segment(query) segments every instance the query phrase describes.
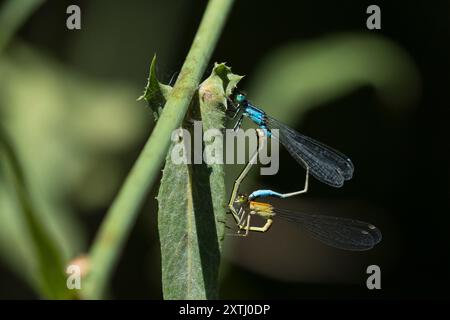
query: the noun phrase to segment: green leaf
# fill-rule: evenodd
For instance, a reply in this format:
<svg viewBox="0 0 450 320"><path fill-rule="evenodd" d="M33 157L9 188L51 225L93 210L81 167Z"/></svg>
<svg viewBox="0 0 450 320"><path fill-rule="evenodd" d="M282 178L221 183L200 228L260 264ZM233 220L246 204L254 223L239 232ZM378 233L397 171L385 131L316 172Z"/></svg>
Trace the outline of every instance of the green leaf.
<svg viewBox="0 0 450 320"><path fill-rule="evenodd" d="M33 247L33 253L37 262L37 273L34 277L37 281L36 287L38 291L43 297L51 299L66 299L74 297L74 293L67 289L66 282L65 268L62 251L56 244L58 243L46 229L39 219L34 206L30 195L27 189L25 176L18 158L5 132L0 127L0 148L2 157L0 163L2 170L2 176L9 176L7 180L12 181L14 192L21 209L21 211L30 239L30 243Z"/></svg>
<svg viewBox="0 0 450 320"><path fill-rule="evenodd" d="M226 193L224 181L223 164L174 164L171 159L171 152L176 145L172 145L167 156L158 196L159 209L158 221L161 249L163 294L165 299L213 299L218 297L218 276L220 261L221 246L224 235L224 224L226 212ZM198 120L202 120L203 130L212 129L222 129L224 124L224 111L226 104L226 94L230 94L241 77L232 74L230 69L223 64L216 64L209 78L200 85L199 91L192 102L190 116ZM185 121L184 127L193 138L193 130L190 121ZM180 135L181 143L185 143L187 136ZM204 148L215 141L206 141ZM223 150L215 150L221 155Z"/></svg>
<svg viewBox="0 0 450 320"><path fill-rule="evenodd" d="M225 65L225 63L215 63L213 70L212 76L205 80L201 87L205 95L209 90L222 90L225 92L225 96L221 96L218 91L210 96L213 97L224 99L223 102L226 106L226 97L231 95L233 91L236 87L238 83L245 76L236 75L231 72L231 68Z"/></svg>
<svg viewBox="0 0 450 320"><path fill-rule="evenodd" d="M166 85L162 84L157 80L156 69L156 55L154 55L151 63L148 81L143 94L136 100L145 100L153 112L156 121L159 117L166 100L165 96L167 96L173 87Z"/></svg>

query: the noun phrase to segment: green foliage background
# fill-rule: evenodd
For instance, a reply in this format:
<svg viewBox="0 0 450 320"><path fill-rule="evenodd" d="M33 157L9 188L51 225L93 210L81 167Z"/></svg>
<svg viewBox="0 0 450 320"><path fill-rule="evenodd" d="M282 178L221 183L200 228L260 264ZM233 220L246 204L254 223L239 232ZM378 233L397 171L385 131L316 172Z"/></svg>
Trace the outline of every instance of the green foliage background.
<svg viewBox="0 0 450 320"><path fill-rule="evenodd" d="M330 1L259 3L257 8L249 2L239 1L235 6L211 62L225 60L235 73L247 75L239 84L254 102L276 118L349 154L356 165L355 178L342 190L332 190L313 181L309 195L278 204L286 208L355 217L378 224L385 238L377 250L357 256L324 248L303 236L291 226L279 222L268 235L255 235L245 241L226 238L220 276L222 298L371 297L364 288L365 266L376 263L383 267L383 297L416 297L449 296L443 289L450 279L446 271L450 264L448 245L448 154L442 146L447 145L446 104L448 57L448 3L439 1L432 8L416 5L405 11L402 5L383 1L379 4L383 11L382 31L372 32L365 28L365 3L351 1L341 5ZM0 155L0 297L9 298L53 297L52 292L39 289L38 272L47 258L35 254L34 246L56 247L61 256L48 258L66 262L86 252L105 213L153 126L152 112L136 98L141 92L153 54L158 53L158 79L165 84L181 66L204 9L204 4L183 1L137 0L131 5L102 1L81 1L83 30L69 32L65 27L65 10L70 1L23 2L23 8L37 8L30 13L15 11L24 24L17 33L7 34L7 28L0 28L0 47L10 39L0 56L0 123L18 161L13 163L3 144ZM158 230L156 196L160 186L155 186L127 243L108 293L111 298L162 298L160 243L164 238ZM280 173L274 177L252 177L243 188L270 187L288 191L300 185L303 172L282 152ZM32 204L34 220L27 217L23 201L17 195L14 163L18 163L26 178L26 203ZM241 166L226 166L227 191ZM31 233L30 226L45 231Z"/></svg>

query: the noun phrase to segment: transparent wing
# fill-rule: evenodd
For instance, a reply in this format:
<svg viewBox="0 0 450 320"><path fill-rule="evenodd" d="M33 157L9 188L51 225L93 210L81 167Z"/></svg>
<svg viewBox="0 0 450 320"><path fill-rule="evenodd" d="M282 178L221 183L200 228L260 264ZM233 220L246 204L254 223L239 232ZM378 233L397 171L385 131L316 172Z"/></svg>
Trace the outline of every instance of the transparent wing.
<svg viewBox="0 0 450 320"><path fill-rule="evenodd" d="M281 142L291 155L295 159L304 167L306 162L310 170L310 172L317 180L334 187L341 187L344 183L344 181L352 178L354 170L354 166L349 158L340 152L317 141L301 134L273 118L267 115L267 124L270 129L279 129L279 134L273 133L273 136Z"/></svg>
<svg viewBox="0 0 450 320"><path fill-rule="evenodd" d="M329 216L308 214L279 209L275 209L275 213L279 216L294 223L298 223L314 237L326 244L340 249L347 250L361 251L368 250L372 248L381 241L382 237L381 232L375 226L363 221Z"/></svg>

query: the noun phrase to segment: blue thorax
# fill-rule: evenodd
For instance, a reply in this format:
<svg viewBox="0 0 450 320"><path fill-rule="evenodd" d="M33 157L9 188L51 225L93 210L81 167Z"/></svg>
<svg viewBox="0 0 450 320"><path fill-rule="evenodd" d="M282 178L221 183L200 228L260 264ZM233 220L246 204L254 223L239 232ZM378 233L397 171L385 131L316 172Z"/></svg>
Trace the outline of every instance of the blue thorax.
<svg viewBox="0 0 450 320"><path fill-rule="evenodd" d="M249 103L247 103L244 108L244 115L245 115L259 127L264 130L266 135L270 137L271 133L267 126L266 121L266 113L262 110L254 106Z"/></svg>

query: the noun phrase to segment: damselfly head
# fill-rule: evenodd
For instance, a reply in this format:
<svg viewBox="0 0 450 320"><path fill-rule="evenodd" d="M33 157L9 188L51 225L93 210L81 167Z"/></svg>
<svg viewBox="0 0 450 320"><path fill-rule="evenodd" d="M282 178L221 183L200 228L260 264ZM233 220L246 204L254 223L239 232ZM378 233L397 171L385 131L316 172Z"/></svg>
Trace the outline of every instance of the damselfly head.
<svg viewBox="0 0 450 320"><path fill-rule="evenodd" d="M239 194L241 195L238 195L235 201L236 203L240 204L244 204L248 202L248 195L244 194Z"/></svg>
<svg viewBox="0 0 450 320"><path fill-rule="evenodd" d="M234 96L234 100L236 104L240 105L246 102L247 100L247 98L245 94L238 92L240 93L235 94Z"/></svg>
<svg viewBox="0 0 450 320"><path fill-rule="evenodd" d="M248 195L244 194L238 194L234 200L233 205L234 209L238 212L242 212L240 211L246 212L248 209Z"/></svg>
<svg viewBox="0 0 450 320"><path fill-rule="evenodd" d="M234 117L235 116L240 112L243 106L247 101L246 96L244 93L239 92L235 92L227 98L228 102L227 111L228 116Z"/></svg>

